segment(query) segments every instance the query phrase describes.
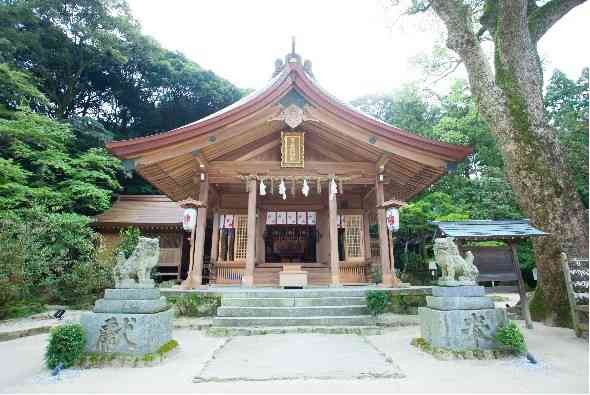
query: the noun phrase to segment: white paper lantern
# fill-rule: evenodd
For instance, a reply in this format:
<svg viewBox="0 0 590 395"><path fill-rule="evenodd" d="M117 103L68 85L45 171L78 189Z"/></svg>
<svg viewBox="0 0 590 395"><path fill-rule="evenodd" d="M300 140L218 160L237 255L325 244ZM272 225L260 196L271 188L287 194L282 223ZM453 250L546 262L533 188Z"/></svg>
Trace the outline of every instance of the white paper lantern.
<svg viewBox="0 0 590 395"><path fill-rule="evenodd" d="M399 210L396 208L392 207L387 209L386 216L386 220L387 226L390 231L395 231L399 230Z"/></svg>
<svg viewBox="0 0 590 395"><path fill-rule="evenodd" d="M183 229L186 231L192 231L196 225L197 211L195 208L186 208L184 209L183 218Z"/></svg>

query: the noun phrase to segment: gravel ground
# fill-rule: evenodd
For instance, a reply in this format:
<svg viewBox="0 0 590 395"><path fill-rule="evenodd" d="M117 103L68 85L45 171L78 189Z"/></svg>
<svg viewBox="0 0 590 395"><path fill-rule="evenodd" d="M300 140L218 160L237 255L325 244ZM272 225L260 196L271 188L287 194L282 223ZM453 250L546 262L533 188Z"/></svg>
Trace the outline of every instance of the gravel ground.
<svg viewBox="0 0 590 395"><path fill-rule="evenodd" d="M213 392L382 392L386 393L397 392L462 392L501 392L588 393L588 341L574 337L573 330L547 327L537 323L533 330L523 329L531 351L539 361L539 365L532 365L521 359L482 361L477 360L441 361L410 346L410 340L419 335L419 327L409 327L386 330L383 335L362 337L351 335L278 335L254 336L228 339L208 337L201 331L175 330L174 336L180 343L180 350L159 366L148 368L111 368L68 371L53 379L41 364L48 335L39 335L0 343L0 354L2 358L2 374L0 378L0 392L45 392L54 393L87 392L190 392L194 393ZM353 375L368 366L374 371L386 368L401 374L386 378L347 379L346 374ZM192 382L198 376L206 376L225 375L229 380L219 382ZM317 379L321 372L328 373L326 379ZM309 371L315 372L307 379L302 379ZM247 361L258 361L254 367Z"/></svg>

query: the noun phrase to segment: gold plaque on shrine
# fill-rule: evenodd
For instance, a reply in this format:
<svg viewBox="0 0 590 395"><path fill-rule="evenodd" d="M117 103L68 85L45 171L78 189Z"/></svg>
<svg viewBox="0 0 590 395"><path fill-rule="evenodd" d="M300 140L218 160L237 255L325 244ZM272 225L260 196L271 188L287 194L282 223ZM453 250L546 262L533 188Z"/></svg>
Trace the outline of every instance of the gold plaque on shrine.
<svg viewBox="0 0 590 395"><path fill-rule="evenodd" d="M304 168L304 132L281 132L281 167L294 168Z"/></svg>

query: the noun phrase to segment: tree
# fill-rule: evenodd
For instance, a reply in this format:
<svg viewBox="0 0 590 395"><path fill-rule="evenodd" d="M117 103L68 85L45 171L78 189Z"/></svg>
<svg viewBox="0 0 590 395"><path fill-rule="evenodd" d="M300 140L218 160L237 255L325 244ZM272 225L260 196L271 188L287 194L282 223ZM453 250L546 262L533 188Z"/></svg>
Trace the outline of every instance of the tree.
<svg viewBox="0 0 590 395"><path fill-rule="evenodd" d="M431 8L444 23L447 31L447 47L457 53L467 70L470 86L481 114L495 137L504 162L506 176L517 196L521 209L531 218L532 224L551 234L547 237L539 238L534 244L540 283L545 302L548 322L566 323L568 319L566 293L559 262L559 252L564 251L571 256L588 256L588 221L571 172L565 161L565 150L559 139L558 132L550 123L545 110L543 94L543 73L536 43L559 19L585 0L550 0L538 6L534 0L488 0L484 1L436 0L427 1L413 0L414 12ZM490 63L482 47L482 39L490 39L494 45L494 68Z"/></svg>
<svg viewBox="0 0 590 395"><path fill-rule="evenodd" d="M41 208L52 212L73 211L83 214L95 214L105 210L110 206L112 193L120 188L117 178L121 168L120 160L112 157L103 148L92 148L80 154L72 153L75 142L75 137L67 123L59 122L42 115L23 110L12 113L11 119L0 119L0 210L14 210L22 208Z"/></svg>
<svg viewBox="0 0 590 395"><path fill-rule="evenodd" d="M548 83L545 98L545 103L550 123L556 128L559 134L559 139L566 148L566 160L573 172L578 192L585 207L588 208L589 192L589 165L588 161L589 137L588 123L589 119L588 80L588 68L585 68L577 81L572 81L563 73L556 69Z"/></svg>

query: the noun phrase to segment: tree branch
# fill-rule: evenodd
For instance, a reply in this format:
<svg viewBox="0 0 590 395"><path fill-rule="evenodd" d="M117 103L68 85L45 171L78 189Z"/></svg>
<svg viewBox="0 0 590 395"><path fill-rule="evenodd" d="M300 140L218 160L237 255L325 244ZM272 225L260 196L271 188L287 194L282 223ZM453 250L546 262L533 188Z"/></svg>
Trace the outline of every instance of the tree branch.
<svg viewBox="0 0 590 395"><path fill-rule="evenodd" d="M473 30L470 8L459 0L432 0L432 7L445 24L447 29L447 47L457 53L465 65L468 72L471 89L482 109L493 109L504 105L505 101L502 93L495 84L493 71Z"/></svg>
<svg viewBox="0 0 590 395"><path fill-rule="evenodd" d="M528 25L532 41L536 42L559 20L575 7L585 2L587 0L552 0L528 14Z"/></svg>

